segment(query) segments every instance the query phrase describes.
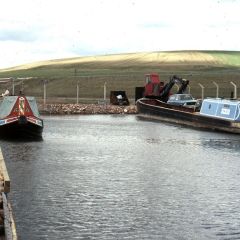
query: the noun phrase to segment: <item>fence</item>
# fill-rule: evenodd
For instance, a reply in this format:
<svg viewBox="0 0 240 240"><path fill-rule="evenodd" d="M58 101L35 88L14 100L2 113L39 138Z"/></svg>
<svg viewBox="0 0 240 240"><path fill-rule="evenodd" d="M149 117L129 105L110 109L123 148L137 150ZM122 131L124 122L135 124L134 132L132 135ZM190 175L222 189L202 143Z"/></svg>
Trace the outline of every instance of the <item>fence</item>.
<svg viewBox="0 0 240 240"><path fill-rule="evenodd" d="M136 87L142 87L144 84L142 73L141 75L129 76L120 76L116 77L110 76L72 77L66 78L57 78L45 80L41 78L25 78L5 79L0 86L1 93L4 93L8 89L11 94L17 94L23 91L25 95L31 95L36 97L38 102L43 104L46 103L97 103L103 101L108 102L109 100L111 91L125 91L129 99L131 104L135 102L135 91ZM236 78L233 80L220 79L219 81L215 80L214 81L208 78L207 80L201 81L194 79L187 88L187 92L191 93L196 98L214 97L233 98L238 98L238 88L240 84ZM172 89L172 93L177 92L177 86L175 85Z"/></svg>

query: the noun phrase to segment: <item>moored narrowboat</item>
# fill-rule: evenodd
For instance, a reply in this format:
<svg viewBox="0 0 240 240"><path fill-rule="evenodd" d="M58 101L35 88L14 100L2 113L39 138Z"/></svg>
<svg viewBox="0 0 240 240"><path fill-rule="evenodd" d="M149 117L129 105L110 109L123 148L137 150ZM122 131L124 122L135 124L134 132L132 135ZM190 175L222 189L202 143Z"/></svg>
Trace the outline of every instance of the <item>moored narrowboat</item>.
<svg viewBox="0 0 240 240"><path fill-rule="evenodd" d="M36 101L34 97L26 96L4 96L0 104L0 137L7 138L41 138L43 129L43 121L40 117Z"/></svg>

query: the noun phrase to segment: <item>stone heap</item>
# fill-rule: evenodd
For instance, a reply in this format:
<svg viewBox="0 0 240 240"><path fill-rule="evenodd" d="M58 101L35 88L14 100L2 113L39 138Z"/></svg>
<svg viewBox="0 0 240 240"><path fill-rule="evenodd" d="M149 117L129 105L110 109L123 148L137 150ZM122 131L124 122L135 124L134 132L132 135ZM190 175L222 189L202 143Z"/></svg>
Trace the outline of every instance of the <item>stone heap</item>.
<svg viewBox="0 0 240 240"><path fill-rule="evenodd" d="M54 114L58 115L69 114L135 114L137 113L137 109L135 105L125 106L121 106L106 104L47 104L44 109L43 105L39 105L39 110L41 114Z"/></svg>

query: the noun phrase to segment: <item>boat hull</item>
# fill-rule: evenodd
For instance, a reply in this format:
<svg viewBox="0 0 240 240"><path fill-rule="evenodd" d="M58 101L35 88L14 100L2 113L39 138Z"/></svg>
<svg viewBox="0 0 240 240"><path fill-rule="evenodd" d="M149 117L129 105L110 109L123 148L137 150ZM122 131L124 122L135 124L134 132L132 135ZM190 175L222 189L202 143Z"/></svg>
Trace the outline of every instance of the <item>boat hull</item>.
<svg viewBox="0 0 240 240"><path fill-rule="evenodd" d="M178 124L191 127L205 129L207 130L220 131L240 134L240 122L235 122L228 120L216 118L200 115L199 112L194 111L194 109L188 108L181 106L174 106L160 101L155 99L139 99L137 102L137 106L139 117L147 119L152 119L159 120L165 122L171 123Z"/></svg>
<svg viewBox="0 0 240 240"><path fill-rule="evenodd" d="M40 126L36 124L30 123L32 122L27 121L23 123L20 121L17 121L13 122L0 126L0 137L4 138L19 139L23 138L26 139L26 138L33 139L40 139L42 138L43 126Z"/></svg>

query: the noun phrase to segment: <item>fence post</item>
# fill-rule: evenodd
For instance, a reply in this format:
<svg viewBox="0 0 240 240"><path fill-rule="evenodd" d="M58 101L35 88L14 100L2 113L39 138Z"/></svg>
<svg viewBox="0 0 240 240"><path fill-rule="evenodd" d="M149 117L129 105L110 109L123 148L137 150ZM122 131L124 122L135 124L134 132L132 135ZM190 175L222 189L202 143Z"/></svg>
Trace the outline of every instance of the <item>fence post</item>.
<svg viewBox="0 0 240 240"><path fill-rule="evenodd" d="M104 85L104 103L106 100L106 88L107 82L105 82Z"/></svg>
<svg viewBox="0 0 240 240"><path fill-rule="evenodd" d="M198 83L202 90L202 101L204 98L204 86L202 84Z"/></svg>
<svg viewBox="0 0 240 240"><path fill-rule="evenodd" d="M14 77L10 79L12 79L12 94L14 97L15 93L15 78Z"/></svg>
<svg viewBox="0 0 240 240"><path fill-rule="evenodd" d="M216 98L220 97L219 96L219 86L214 80L213 83L216 87Z"/></svg>
<svg viewBox="0 0 240 240"><path fill-rule="evenodd" d="M46 110L46 99L47 95L46 90L46 85L48 81L47 80L43 80L43 92L44 90L43 95L43 99L44 103L43 101L44 105L44 110Z"/></svg>
<svg viewBox="0 0 240 240"><path fill-rule="evenodd" d="M77 98L76 101L77 99L76 103L79 104L79 81L77 81Z"/></svg>
<svg viewBox="0 0 240 240"><path fill-rule="evenodd" d="M234 86L234 99L237 99L237 85L231 81L230 83Z"/></svg>

